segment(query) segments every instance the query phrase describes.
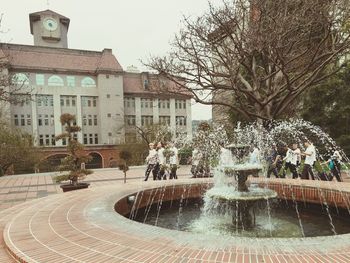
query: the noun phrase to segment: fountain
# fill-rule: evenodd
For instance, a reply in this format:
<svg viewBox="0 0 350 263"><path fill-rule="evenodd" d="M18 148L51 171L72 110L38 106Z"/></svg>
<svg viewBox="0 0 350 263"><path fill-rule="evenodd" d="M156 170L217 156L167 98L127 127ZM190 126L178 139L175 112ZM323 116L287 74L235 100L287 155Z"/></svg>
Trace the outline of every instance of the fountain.
<svg viewBox="0 0 350 263"><path fill-rule="evenodd" d="M257 175L262 169L262 164L252 164L247 162L247 157L251 146L247 145L232 144L223 149L222 147L218 170L215 174L215 179L214 187L206 192L207 202L205 210L210 210L210 207L221 207L224 205L229 206L232 216L232 222L234 227L242 229L252 229L256 225L254 205L259 201L272 199L277 197L277 193L273 190L254 187L250 189L247 183L248 175Z"/></svg>
<svg viewBox="0 0 350 263"><path fill-rule="evenodd" d="M212 234L227 237L252 237L256 238L291 237L312 237L320 235L330 235L342 233L347 233L348 229L342 228L342 224L346 225L342 218L347 218L350 211L347 205L346 197L340 197L340 203L335 203L335 196L334 192L328 192L327 188L333 189L341 195L343 190L338 183L330 182L295 180L274 180L266 178L267 168L267 159L272 148L277 145L288 145L292 143L297 143L303 152L303 140L308 139L313 141L318 150L318 159L323 160L327 153L337 148L333 140L318 127L302 120L291 120L271 123L269 127L264 127L256 123L247 124L243 127L237 126L234 130L232 144L228 143L227 135L218 126L202 134L194 147L207 154L208 162L212 167L213 178L207 182L201 182L197 186L195 182L180 187L166 188L147 194L146 209L144 213L138 211L139 217L135 211L129 215L130 219L167 228L208 235ZM145 205L140 201L133 206L136 212ZM152 212L153 199L158 201L156 213ZM315 203L319 205L309 211L309 207ZM343 160L349 162L348 158L343 154ZM162 192L161 196L157 197L158 192ZM338 214L343 208L342 215ZM321 221L320 216L324 217ZM315 225L316 220L319 224Z"/></svg>

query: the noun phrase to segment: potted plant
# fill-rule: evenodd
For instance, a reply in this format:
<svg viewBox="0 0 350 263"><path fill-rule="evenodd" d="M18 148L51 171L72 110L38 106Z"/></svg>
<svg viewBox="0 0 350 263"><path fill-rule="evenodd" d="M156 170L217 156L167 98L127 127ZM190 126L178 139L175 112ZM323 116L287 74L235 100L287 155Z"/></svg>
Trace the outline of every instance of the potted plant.
<svg viewBox="0 0 350 263"><path fill-rule="evenodd" d="M69 171L67 174L61 175L55 177L56 182L70 181L68 184L63 184L60 186L64 192L80 189L87 188L90 184L79 182L93 171L85 169L85 164L91 160L91 157L87 155L84 151L84 147L75 137L76 134L81 131L80 127L76 125L76 121L75 116L67 113L60 116L60 121L65 130L66 131L56 137L56 141L61 140L66 142L68 156L63 159L60 166L60 171Z"/></svg>

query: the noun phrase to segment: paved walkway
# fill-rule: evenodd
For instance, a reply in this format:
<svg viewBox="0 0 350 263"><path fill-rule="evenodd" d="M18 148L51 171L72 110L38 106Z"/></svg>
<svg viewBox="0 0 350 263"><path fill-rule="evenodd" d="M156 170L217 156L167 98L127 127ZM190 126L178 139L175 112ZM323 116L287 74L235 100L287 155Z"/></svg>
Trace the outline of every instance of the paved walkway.
<svg viewBox="0 0 350 263"><path fill-rule="evenodd" d="M53 180L53 178L56 173L41 173L39 174L33 174L9 176L0 177L0 257L0 263L15 262L8 254L4 248L3 237L3 229L8 220L14 216L18 211L20 207L26 208L28 202L33 200L62 192L61 188ZM123 183L124 175L119 169L100 169L94 171L94 173L88 176L84 181L90 183L92 188L100 186L118 184ZM136 167L130 169L127 173L127 181L143 180L145 167ZM188 177L189 171L189 166L182 166L178 171L179 177ZM21 204L21 206L15 206Z"/></svg>
<svg viewBox="0 0 350 263"><path fill-rule="evenodd" d="M67 196L67 194L63 195L56 195L62 192L58 184L53 183L53 174L34 174L30 175L21 175L0 177L0 263L13 262L17 262L11 258L4 248L3 235L4 228L7 223L15 218L22 219L21 211L25 211L34 218L39 217L35 213L36 209L41 208L41 198L49 196L53 203L44 211L46 216L50 216L50 209L60 203L55 203L55 199L61 196ZM115 185L119 189L124 190L123 178L124 176L122 172L116 169L103 169L96 170L94 174L88 176L85 181L91 183L90 192L92 193L96 190L104 188L98 186L111 186ZM130 184L143 185L142 181L144 172L144 167L132 169L128 171L127 176L128 185ZM183 166L179 171L179 178L189 178L189 166ZM41 225L35 225L35 228L45 241L45 234L47 230L41 230ZM59 208L53 210L58 221L62 219L65 214L60 215ZM74 209L78 208L72 199L67 206L64 206L65 210L68 207ZM49 252L42 255L42 260L39 262L49 262ZM350 257L348 261L333 261L336 262L350 262ZM349 184L344 184L344 187L349 187ZM71 262L66 259L61 262ZM93 256L94 252L87 255ZM120 262L115 260L110 262ZM50 219L54 219L51 215ZM108 262L106 261L98 261L101 262ZM192 261L195 262L202 262L200 261Z"/></svg>

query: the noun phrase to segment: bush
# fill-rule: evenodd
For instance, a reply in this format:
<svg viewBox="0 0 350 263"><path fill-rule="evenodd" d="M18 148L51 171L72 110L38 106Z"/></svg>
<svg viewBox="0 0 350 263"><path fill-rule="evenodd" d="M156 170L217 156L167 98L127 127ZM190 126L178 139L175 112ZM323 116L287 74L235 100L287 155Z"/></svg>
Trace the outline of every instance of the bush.
<svg viewBox="0 0 350 263"><path fill-rule="evenodd" d="M181 148L178 153L179 160L179 164L182 165L187 165L189 160L192 156L192 148L190 147L183 147L185 148Z"/></svg>

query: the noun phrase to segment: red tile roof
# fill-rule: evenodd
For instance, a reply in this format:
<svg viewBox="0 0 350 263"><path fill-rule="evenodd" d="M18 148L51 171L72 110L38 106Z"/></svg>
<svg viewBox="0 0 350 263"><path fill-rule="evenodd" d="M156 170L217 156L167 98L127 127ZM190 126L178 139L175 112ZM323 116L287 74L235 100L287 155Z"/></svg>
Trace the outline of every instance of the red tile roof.
<svg viewBox="0 0 350 263"><path fill-rule="evenodd" d="M110 49L105 49L101 52L69 49L23 45L7 44L0 44L0 48L7 58L10 68L22 70L35 70L71 72L87 72L91 74L95 74L102 71L112 72L120 72L124 71Z"/></svg>
<svg viewBox="0 0 350 263"><path fill-rule="evenodd" d="M147 72L139 73L132 73L126 72L123 76L123 85L125 94L136 95L148 95L168 97L172 97L176 96L189 98L192 97L190 92L186 90L182 87L174 82L167 79L163 78L156 74L152 74ZM149 84L148 89L145 89L144 84L144 79L147 79Z"/></svg>

